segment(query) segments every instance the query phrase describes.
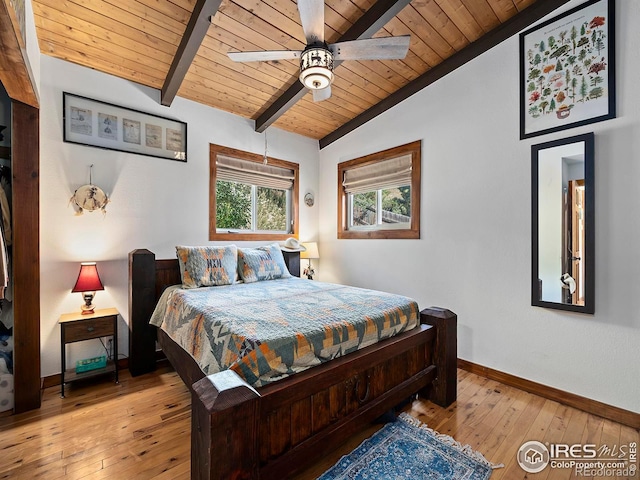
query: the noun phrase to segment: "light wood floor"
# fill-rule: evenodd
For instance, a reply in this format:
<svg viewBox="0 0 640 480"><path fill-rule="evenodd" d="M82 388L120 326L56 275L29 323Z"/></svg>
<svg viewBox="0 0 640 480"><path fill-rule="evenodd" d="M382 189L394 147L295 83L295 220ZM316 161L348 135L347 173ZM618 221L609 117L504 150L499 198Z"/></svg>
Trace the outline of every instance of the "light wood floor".
<svg viewBox="0 0 640 480"><path fill-rule="evenodd" d="M165 369L152 374L131 378L127 371L122 372L120 385L115 385L107 379L68 385L66 399L60 399L58 387L45 389L41 409L18 415L0 417L0 479L141 479L189 479L190 396L175 372ZM527 476L515 461L515 454L522 443L529 440L554 443L588 443L614 445L640 443L639 431L464 371L458 370L458 402L445 410L426 401L414 401L406 410L439 432L448 434L482 452L489 461L506 465L494 471L491 480L546 479L552 480L573 478L569 469L545 469L542 473ZM314 479L379 427L369 428L340 447L331 455L298 476L296 480Z"/></svg>

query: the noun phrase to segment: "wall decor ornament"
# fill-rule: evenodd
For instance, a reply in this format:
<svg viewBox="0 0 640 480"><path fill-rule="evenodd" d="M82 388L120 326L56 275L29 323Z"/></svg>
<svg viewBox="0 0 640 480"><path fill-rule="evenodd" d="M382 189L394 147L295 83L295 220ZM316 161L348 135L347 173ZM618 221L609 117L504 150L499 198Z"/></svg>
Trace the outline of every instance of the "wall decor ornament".
<svg viewBox="0 0 640 480"><path fill-rule="evenodd" d="M98 210L100 210L106 215L106 206L109 202L109 198L99 186L92 184L92 171L93 165L90 165L90 180L89 184L84 185L76 189L69 202L74 204L76 208L76 215L82 215L85 210L91 212Z"/></svg>
<svg viewBox="0 0 640 480"><path fill-rule="evenodd" d="M305 194L304 199L305 203L308 207L312 207L314 204L314 195L310 192L309 192Z"/></svg>
<svg viewBox="0 0 640 480"><path fill-rule="evenodd" d="M186 162L187 158L187 124L183 122L69 93L63 91L63 138L65 142L77 144Z"/></svg>
<svg viewBox="0 0 640 480"><path fill-rule="evenodd" d="M615 22L614 0L591 0L520 34L520 138L523 139L614 118L616 114L615 73Z"/></svg>

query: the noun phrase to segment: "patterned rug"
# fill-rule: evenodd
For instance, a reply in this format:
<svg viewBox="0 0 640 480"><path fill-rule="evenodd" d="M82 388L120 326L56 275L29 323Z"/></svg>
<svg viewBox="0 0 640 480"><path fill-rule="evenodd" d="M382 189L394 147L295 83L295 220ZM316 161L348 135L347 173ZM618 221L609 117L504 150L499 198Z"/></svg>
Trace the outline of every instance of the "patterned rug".
<svg viewBox="0 0 640 480"><path fill-rule="evenodd" d="M486 480L490 478L493 469L503 465L492 465L479 452L473 451L469 445L463 446L447 435L439 434L409 415L402 412L395 422L387 424L348 455L342 457L337 464L320 476L318 480L374 480L389 479L398 480L402 479L467 480Z"/></svg>

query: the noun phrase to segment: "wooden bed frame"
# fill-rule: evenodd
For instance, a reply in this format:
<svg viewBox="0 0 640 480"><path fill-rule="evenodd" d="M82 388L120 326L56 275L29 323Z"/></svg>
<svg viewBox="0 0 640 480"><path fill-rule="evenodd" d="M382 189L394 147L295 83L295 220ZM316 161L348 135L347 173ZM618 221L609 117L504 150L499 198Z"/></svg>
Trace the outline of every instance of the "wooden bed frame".
<svg viewBox="0 0 640 480"><path fill-rule="evenodd" d="M457 316L448 310L436 308L421 310L419 327L348 355L255 390L230 371L231 383L218 374L206 377L191 356L161 331L148 323L159 296L167 286L181 283L177 260L156 260L152 252L142 249L129 253L129 305L130 345L129 368L133 376L149 372L156 368L156 338L167 357L192 393L191 479L286 479L325 455L364 426L415 394L420 394L442 406L448 406L456 400L457 374Z"/></svg>

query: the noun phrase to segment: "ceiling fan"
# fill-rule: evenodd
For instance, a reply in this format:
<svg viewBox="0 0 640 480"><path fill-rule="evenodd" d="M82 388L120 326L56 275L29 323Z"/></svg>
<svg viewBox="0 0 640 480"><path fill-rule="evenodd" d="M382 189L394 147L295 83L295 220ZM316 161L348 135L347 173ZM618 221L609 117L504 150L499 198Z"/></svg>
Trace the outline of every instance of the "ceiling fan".
<svg viewBox="0 0 640 480"><path fill-rule="evenodd" d="M227 53L230 59L237 62L247 62L300 59L300 70L299 79L304 86L312 91L314 101L320 101L328 99L331 95L331 84L334 78L333 70L335 61L356 60L400 59L405 57L408 51L410 40L410 35L377 38L363 39L327 44L324 39L324 0L298 0L297 4L302 26L307 43L306 47L302 51L294 50L231 52Z"/></svg>

